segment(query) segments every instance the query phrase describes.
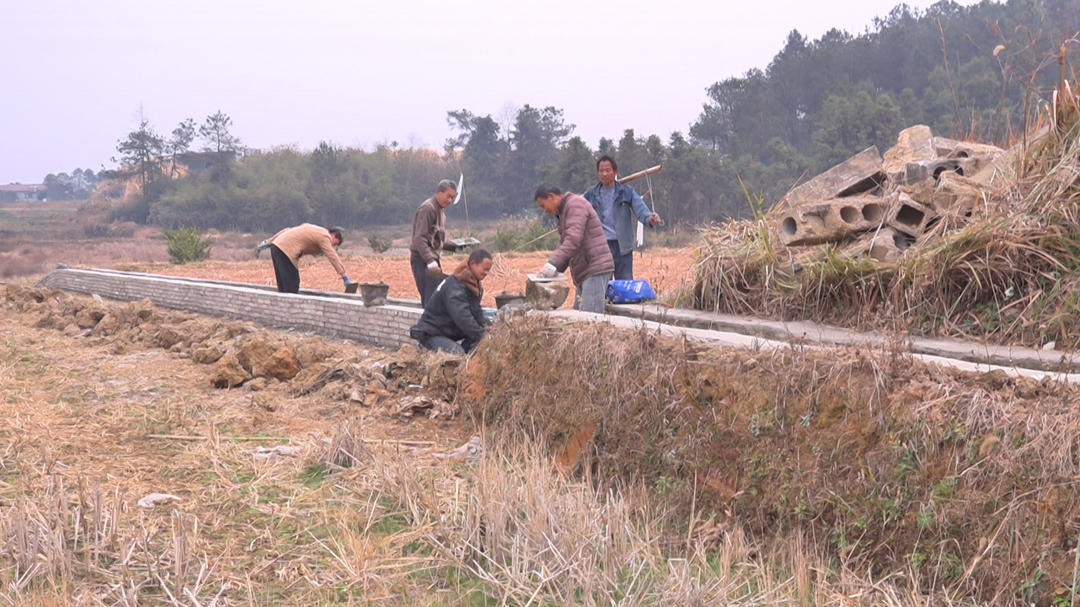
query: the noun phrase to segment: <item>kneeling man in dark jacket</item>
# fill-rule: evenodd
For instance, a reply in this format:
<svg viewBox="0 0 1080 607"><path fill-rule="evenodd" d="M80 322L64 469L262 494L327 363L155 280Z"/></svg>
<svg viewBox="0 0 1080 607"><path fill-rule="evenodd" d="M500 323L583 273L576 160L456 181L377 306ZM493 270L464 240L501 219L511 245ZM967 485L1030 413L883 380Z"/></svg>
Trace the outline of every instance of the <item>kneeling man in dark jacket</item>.
<svg viewBox="0 0 1080 607"><path fill-rule="evenodd" d="M493 262L491 254L482 248L471 253L468 259L457 266L453 274L442 281L428 300L419 322L410 329L410 337L417 340L423 348L458 354L469 353L485 334L485 322L481 302L483 292L482 281L490 272Z"/></svg>

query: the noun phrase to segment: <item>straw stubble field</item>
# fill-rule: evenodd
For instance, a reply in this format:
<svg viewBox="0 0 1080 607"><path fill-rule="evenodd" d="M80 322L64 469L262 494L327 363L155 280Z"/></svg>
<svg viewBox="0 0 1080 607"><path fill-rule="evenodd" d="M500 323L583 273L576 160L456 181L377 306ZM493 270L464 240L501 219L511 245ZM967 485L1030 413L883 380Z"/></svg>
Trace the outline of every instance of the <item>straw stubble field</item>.
<svg viewBox="0 0 1080 607"><path fill-rule="evenodd" d="M1 598L19 604L208 604L215 597L230 599L216 604L331 604L362 596L370 598L390 595L407 568L399 561L402 525L399 507L372 490L374 468L344 469L330 451L344 433L353 439L349 452L376 458L386 466L436 467L448 478L459 460L432 457L432 452L450 452L467 439L458 424L418 418L405 425L387 407L366 407L348 398L291 382L267 381L261 390L211 388L210 366L193 362L188 355L122 336L119 340L41 325L41 317L19 311L9 303L0 317L0 411L3 451L0 455ZM349 375L359 367L401 365L394 352L322 343L329 364ZM180 497L141 509L136 501L155 492ZM152 325L186 320L154 311L147 320ZM290 446L285 455L265 452L278 446ZM380 572L363 570L369 558ZM265 332L240 330L255 337Z"/></svg>
<svg viewBox="0 0 1080 607"><path fill-rule="evenodd" d="M447 605L562 604L679 605L737 601L749 605L770 605L842 592L843 584L819 590L812 587L813 571L827 564L801 541L766 556L737 526L675 544L662 540L665 512L650 505L650 489L641 485L619 492L569 474L527 441L491 444L466 437L477 427L465 421L402 417L434 403L427 415L447 417L460 359L380 350L261 330L254 326L163 311L146 302L110 303L54 291L9 285L0 290L0 420L0 601L21 605ZM294 353L298 368L282 375L282 348ZM175 495L144 509L137 502L154 494ZM247 371L244 388L212 388L227 385Z"/></svg>
<svg viewBox="0 0 1080 607"><path fill-rule="evenodd" d="M611 327L572 328L540 319L501 325L469 361L349 345L157 309L147 301L123 304L13 284L0 289L0 445L0 600L22 605L324 605L591 604L648 605L1049 604L1073 599L1080 510L1075 478L1076 389L1049 382L957 374L914 363L900 350L715 351L641 331L630 334ZM188 266L198 277L227 278L236 267L265 272L266 260ZM144 509L136 501L154 492L179 496ZM328 271L328 263L316 259L304 266L305 277ZM473 433L482 436L479 449L464 446Z"/></svg>

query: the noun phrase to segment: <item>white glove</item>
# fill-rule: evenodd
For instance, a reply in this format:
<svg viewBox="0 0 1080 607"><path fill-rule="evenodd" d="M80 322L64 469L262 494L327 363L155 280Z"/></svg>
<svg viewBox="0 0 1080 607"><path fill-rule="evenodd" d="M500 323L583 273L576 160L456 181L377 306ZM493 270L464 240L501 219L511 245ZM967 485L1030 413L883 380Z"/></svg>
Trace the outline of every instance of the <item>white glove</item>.
<svg viewBox="0 0 1080 607"><path fill-rule="evenodd" d="M557 270L555 266L550 263L546 263L542 269L538 272L537 276L541 278L551 278L556 276Z"/></svg>
<svg viewBox="0 0 1080 607"><path fill-rule="evenodd" d="M437 262L433 261L427 264L427 268L430 270L437 269L439 268L439 264Z"/></svg>

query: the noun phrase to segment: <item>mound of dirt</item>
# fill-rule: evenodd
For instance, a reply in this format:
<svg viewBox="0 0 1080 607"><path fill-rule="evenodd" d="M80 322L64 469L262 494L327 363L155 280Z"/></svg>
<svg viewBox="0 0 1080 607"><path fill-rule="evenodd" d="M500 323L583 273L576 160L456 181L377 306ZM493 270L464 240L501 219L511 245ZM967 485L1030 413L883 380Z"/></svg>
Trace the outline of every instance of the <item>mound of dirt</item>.
<svg viewBox="0 0 1080 607"><path fill-rule="evenodd" d="M50 289L5 285L0 304L37 317L36 326L56 329L71 337L86 340L90 345L107 345L115 355L153 348L162 349L207 366L207 384L220 389L245 388L255 392L280 387L283 393L298 396L316 393L327 400L381 409L387 417L402 419L403 405L421 393L441 404L453 399L460 358L439 354L422 354L406 344L396 354L373 349L357 351L326 342L321 336L288 335L264 330L257 325L157 309L149 300L120 303ZM447 406L435 408L446 419Z"/></svg>

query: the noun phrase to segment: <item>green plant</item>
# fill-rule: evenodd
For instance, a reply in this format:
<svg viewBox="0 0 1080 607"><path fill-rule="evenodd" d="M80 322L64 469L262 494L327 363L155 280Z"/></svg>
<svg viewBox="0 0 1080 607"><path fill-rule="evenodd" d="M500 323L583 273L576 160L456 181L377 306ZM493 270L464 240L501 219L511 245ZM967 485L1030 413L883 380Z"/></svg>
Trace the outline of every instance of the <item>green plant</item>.
<svg viewBox="0 0 1080 607"><path fill-rule="evenodd" d="M924 552L911 552L907 556L912 566L917 569L923 566L928 559L928 555Z"/></svg>
<svg viewBox="0 0 1080 607"><path fill-rule="evenodd" d="M737 179L750 208L754 220L757 221L764 219L766 210L764 207L765 197L758 194L751 194L741 176L736 175Z"/></svg>
<svg viewBox="0 0 1080 607"><path fill-rule="evenodd" d="M497 252L508 252L514 250L520 240L520 233L511 227L504 227L497 230L492 239L491 248Z"/></svg>
<svg viewBox="0 0 1080 607"><path fill-rule="evenodd" d="M170 262L176 264L183 264L188 262L205 260L210 258L211 243L209 238L204 238L198 228L191 227L174 230L163 230L167 243L167 251L170 257Z"/></svg>
<svg viewBox="0 0 1080 607"><path fill-rule="evenodd" d="M558 235L554 229L548 227L540 221L536 221L530 225L525 233L523 238L525 242L521 245L522 251L536 251L553 250L558 247L559 241Z"/></svg>
<svg viewBox="0 0 1080 607"><path fill-rule="evenodd" d="M1042 594L1046 591L1047 587L1046 579L1048 574L1040 568L1036 568L1029 579L1025 580L1020 586L1017 591L1026 603L1034 604Z"/></svg>
<svg viewBox="0 0 1080 607"><path fill-rule="evenodd" d="M490 248L498 252L552 250L558 246L559 238L555 230L548 226L541 217L529 217L527 218L506 218L497 222L495 234L491 238Z"/></svg>
<svg viewBox="0 0 1080 607"><path fill-rule="evenodd" d="M379 233L368 234L367 240L374 253L381 254L387 251L392 246L393 242L389 236Z"/></svg>
<svg viewBox="0 0 1080 607"><path fill-rule="evenodd" d="M924 509L917 513L916 518L916 522L919 529L924 531L932 527L936 520L936 517L933 511L929 509Z"/></svg>
<svg viewBox="0 0 1080 607"><path fill-rule="evenodd" d="M955 476L949 476L942 479L933 485L931 492L931 497L934 502L938 502L950 499L952 497L959 482L959 478Z"/></svg>

